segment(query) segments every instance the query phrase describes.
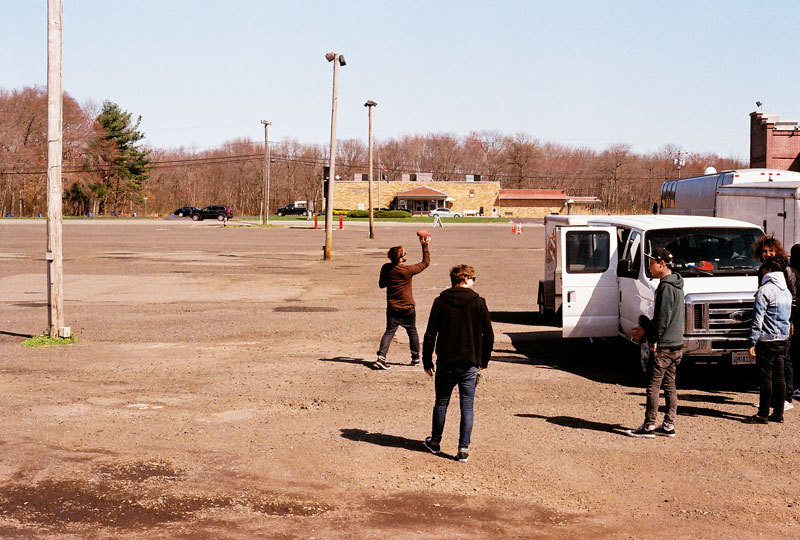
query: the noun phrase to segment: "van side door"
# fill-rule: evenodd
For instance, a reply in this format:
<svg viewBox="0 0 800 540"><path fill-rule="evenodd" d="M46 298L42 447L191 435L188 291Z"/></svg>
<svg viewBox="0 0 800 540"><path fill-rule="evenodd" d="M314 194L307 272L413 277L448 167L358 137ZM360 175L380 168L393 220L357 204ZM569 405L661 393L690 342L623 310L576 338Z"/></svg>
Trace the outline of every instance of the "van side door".
<svg viewBox="0 0 800 540"><path fill-rule="evenodd" d="M619 317L618 285L617 278L617 231L615 226L569 226L560 228L557 246L556 296L560 298L562 309L562 337L610 337L618 335Z"/></svg>

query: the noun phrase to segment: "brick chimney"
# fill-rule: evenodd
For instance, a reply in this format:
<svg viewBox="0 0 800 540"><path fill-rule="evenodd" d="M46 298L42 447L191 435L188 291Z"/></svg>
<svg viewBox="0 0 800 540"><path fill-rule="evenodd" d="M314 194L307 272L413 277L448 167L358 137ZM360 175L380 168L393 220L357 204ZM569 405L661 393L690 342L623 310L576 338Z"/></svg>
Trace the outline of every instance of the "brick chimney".
<svg viewBox="0 0 800 540"><path fill-rule="evenodd" d="M800 128L797 121L781 121L777 114L771 113L751 112L750 117L750 168L767 168L796 171L800 173Z"/></svg>

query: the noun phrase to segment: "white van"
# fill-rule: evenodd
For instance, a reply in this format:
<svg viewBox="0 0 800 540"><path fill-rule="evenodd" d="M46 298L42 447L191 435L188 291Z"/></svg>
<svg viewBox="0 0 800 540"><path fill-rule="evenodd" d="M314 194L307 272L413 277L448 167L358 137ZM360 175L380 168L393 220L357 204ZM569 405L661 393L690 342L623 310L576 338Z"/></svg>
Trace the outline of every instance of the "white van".
<svg viewBox="0 0 800 540"><path fill-rule="evenodd" d="M747 339L757 281L758 262L753 260L753 244L762 234L761 229L748 222L713 217L653 215L602 216L549 215L545 219L545 279L539 282L538 300L539 310L544 317L554 319L562 328L562 337L621 337L638 345L638 368L645 370L649 352L646 338L636 341L631 334L631 328L641 325L640 317L653 317L655 291L659 280L650 276L644 255L657 247L665 247L674 255L674 269L684 278L685 310L684 355L737 365L754 363L747 354Z"/></svg>

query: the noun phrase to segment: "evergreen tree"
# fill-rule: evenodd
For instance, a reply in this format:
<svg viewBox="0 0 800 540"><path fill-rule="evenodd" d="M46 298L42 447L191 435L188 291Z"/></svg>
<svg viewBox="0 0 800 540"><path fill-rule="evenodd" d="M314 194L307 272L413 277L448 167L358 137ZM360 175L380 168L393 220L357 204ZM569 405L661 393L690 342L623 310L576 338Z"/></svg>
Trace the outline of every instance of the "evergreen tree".
<svg viewBox="0 0 800 540"><path fill-rule="evenodd" d="M126 199L141 200L145 182L149 176L149 151L141 149L138 143L145 137L139 130L141 115L133 123L131 113L123 110L117 104L110 101L104 101L102 111L97 119L103 131L102 139L96 147L105 149L105 160L109 167L101 180L101 185L92 187L95 193L110 194L113 212L117 214L119 204Z"/></svg>

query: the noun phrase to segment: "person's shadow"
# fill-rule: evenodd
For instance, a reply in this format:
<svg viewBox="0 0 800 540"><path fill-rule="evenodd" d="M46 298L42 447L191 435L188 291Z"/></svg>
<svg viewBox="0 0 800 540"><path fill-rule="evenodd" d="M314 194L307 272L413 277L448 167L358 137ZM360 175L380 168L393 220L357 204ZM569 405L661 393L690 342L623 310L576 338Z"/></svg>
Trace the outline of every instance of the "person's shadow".
<svg viewBox="0 0 800 540"><path fill-rule="evenodd" d="M405 437L367 431L362 429L352 428L341 428L341 436L347 439L358 442L365 442L379 446L400 448L411 451L426 453L430 453L424 445L422 441L417 439L410 439ZM455 460L455 456L441 452L436 456Z"/></svg>
<svg viewBox="0 0 800 540"><path fill-rule="evenodd" d="M333 362L346 363L358 365L362 365L372 370L377 370L381 369L375 365L374 361L369 361L362 358L346 357L334 357L330 358L320 358L319 361L328 362Z"/></svg>
<svg viewBox="0 0 800 540"><path fill-rule="evenodd" d="M564 427L576 429L582 429L605 432L627 436L627 428L619 424L614 424L591 421L575 417L567 416L553 416L549 417L545 415L521 413L515 415L516 417L542 419L550 423Z"/></svg>

